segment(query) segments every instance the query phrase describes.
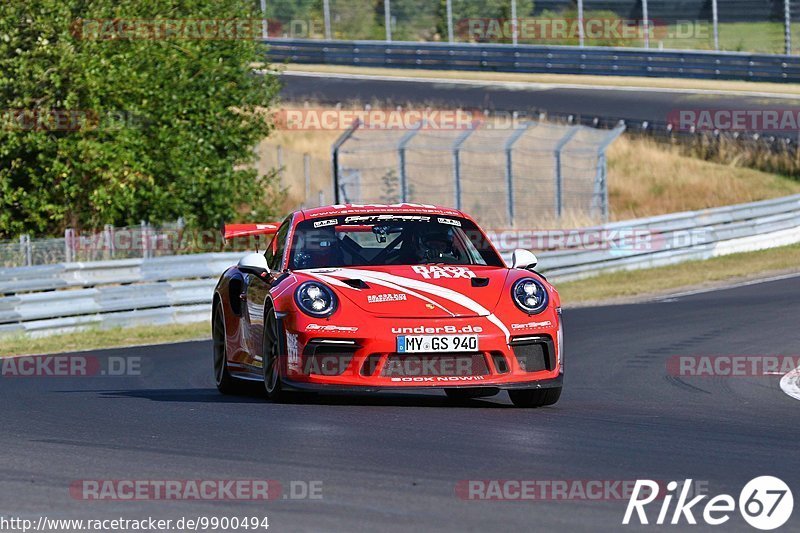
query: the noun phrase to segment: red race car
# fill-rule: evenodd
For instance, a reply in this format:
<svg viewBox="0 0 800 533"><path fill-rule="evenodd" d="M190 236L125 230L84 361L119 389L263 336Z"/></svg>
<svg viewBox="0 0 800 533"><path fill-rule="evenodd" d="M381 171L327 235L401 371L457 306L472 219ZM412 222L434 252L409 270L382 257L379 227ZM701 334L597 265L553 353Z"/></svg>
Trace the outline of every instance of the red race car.
<svg viewBox="0 0 800 533"><path fill-rule="evenodd" d="M562 392L563 369L561 309L557 291L533 269L537 258L528 250L515 251L510 269L472 218L457 210L429 205L399 204L395 205L340 205L297 211L278 224L245 224L225 226L226 238L267 234L275 234L265 252L247 255L223 274L214 291L212 320L215 382L222 393L236 393L252 381L263 381L268 397L279 402L303 392L443 389L449 397L457 399L490 396L507 389L515 406L534 407L556 404Z"/></svg>

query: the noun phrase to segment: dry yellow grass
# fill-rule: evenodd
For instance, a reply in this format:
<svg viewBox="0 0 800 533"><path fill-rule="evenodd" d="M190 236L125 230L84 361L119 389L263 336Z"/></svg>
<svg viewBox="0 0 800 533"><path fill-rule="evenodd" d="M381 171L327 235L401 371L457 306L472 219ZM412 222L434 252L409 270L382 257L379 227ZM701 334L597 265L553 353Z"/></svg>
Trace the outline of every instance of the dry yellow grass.
<svg viewBox="0 0 800 533"><path fill-rule="evenodd" d="M742 203L800 193L800 182L784 177L756 170L704 161L682 155L677 147L671 147L645 139L633 139L622 137L610 147L608 160L609 178L609 196L613 218L619 220Z"/></svg>
<svg viewBox="0 0 800 533"><path fill-rule="evenodd" d="M280 174L282 186L286 188L287 195L283 207L286 212L293 210L302 205L317 206L321 195L324 204L333 203L333 193L331 173L331 147L341 133L337 131L297 131L275 130L271 136L260 144L257 150L259 172L264 175L271 170L279 168L278 159L278 145L283 148L281 155L283 170ZM305 184L304 153L309 155L310 184L308 198L306 198Z"/></svg>

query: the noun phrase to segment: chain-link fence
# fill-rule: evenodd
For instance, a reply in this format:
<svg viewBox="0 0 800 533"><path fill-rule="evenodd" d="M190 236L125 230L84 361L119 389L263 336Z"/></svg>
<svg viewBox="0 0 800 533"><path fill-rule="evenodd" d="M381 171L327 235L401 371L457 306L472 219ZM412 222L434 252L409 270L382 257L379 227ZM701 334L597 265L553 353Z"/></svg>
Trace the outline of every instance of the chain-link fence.
<svg viewBox="0 0 800 533"><path fill-rule="evenodd" d="M116 259L147 258L173 255L190 252L203 243L212 247L219 245L211 231L208 235L201 235L196 232L185 232L182 221L155 226L143 222L140 226L118 227L108 225L101 231L78 232L73 229L66 229L63 238L32 239L29 235L21 235L17 241L0 242L0 268L54 264L66 262L84 262Z"/></svg>
<svg viewBox="0 0 800 533"><path fill-rule="evenodd" d="M642 47L657 49L686 49L736 51L779 54L787 52L797 54L800 46L792 46L792 34L800 35L800 2L795 0L614 0L377 0L270 0L264 3L269 21L269 37L357 40L480 42L556 45Z"/></svg>
<svg viewBox="0 0 800 533"><path fill-rule="evenodd" d="M534 122L527 122L510 129L492 129L478 126L463 130L441 130L428 128L423 121L409 130L362 129L358 123L340 139L334 149L336 202L359 203L385 203L408 202L445 205L462 209L476 217L484 227L540 227L544 224L569 222L575 224L599 222L608 220L608 204L605 150L622 133L624 127L608 130Z"/></svg>
<svg viewBox="0 0 800 533"><path fill-rule="evenodd" d="M264 140L256 149L257 160L256 168L260 176L264 176L273 171L277 172L280 185L286 194L284 205L285 211L291 211L299 208L325 205L332 200L331 167L330 157L325 158L316 153L312 153L275 143L270 140ZM312 148L317 148L318 141L308 141Z"/></svg>

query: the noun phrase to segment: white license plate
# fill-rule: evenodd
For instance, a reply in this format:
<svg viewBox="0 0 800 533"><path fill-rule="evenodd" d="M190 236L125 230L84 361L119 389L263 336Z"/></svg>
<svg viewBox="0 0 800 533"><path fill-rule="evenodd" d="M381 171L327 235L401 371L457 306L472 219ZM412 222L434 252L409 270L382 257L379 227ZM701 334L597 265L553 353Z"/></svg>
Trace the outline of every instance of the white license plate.
<svg viewBox="0 0 800 533"><path fill-rule="evenodd" d="M478 335L425 335L423 336L397 336L397 353L405 353L470 352L478 352Z"/></svg>

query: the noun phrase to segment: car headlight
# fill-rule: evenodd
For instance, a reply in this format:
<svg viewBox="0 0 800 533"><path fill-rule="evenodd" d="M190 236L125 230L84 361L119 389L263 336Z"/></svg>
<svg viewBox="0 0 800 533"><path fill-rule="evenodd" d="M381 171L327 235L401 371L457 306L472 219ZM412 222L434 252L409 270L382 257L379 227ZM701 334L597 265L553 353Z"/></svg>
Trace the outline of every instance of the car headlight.
<svg viewBox="0 0 800 533"><path fill-rule="evenodd" d="M542 283L533 278L524 278L516 281L512 288L512 298L517 306L524 312L530 314L539 314L547 308L549 301L548 295L546 289Z"/></svg>
<svg viewBox="0 0 800 533"><path fill-rule="evenodd" d="M325 317L329 316L335 311L337 304L337 299L333 292L324 284L312 281L308 281L300 285L295 292L295 300L297 304L303 312L314 317Z"/></svg>

